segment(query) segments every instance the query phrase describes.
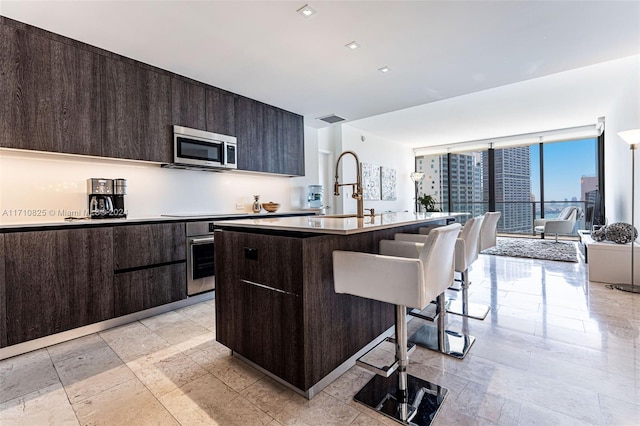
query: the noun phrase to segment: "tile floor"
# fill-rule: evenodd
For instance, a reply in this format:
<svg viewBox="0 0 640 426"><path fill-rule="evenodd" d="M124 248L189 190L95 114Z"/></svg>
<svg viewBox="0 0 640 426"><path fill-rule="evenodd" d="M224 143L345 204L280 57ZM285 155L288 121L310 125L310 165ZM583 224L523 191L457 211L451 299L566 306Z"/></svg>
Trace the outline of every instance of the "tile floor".
<svg viewBox="0 0 640 426"><path fill-rule="evenodd" d="M484 322L449 315L449 329L464 331L478 338L467 357L462 361L419 348L411 355L409 373L445 386L450 392L434 425L640 425L640 296L616 291L586 280L585 265L482 255L471 270L471 302L491 304L492 311ZM397 424L352 401L354 393L369 380L372 373L355 366L309 402L229 355L229 350L215 341L214 301L209 301L19 356L0 362L0 425L271 425L368 425Z"/></svg>

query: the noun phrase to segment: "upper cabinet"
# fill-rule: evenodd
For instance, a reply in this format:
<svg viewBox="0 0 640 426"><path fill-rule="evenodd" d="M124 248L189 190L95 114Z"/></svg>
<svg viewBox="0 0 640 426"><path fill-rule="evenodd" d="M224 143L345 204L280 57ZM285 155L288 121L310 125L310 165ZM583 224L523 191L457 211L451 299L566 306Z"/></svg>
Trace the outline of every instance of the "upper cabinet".
<svg viewBox="0 0 640 426"><path fill-rule="evenodd" d="M236 136L235 107L236 95L209 86L206 90L206 130L212 132L232 136Z"/></svg>
<svg viewBox="0 0 640 426"><path fill-rule="evenodd" d="M0 146L16 148L90 155L102 155L101 146L102 123L101 116L101 57L91 52L7 26L0 24L0 96L2 100L2 119L0 123Z"/></svg>
<svg viewBox="0 0 640 426"><path fill-rule="evenodd" d="M299 115L244 97L239 97L236 103L236 135L238 139L238 168L244 170L296 176L304 175L304 150L303 117Z"/></svg>
<svg viewBox="0 0 640 426"><path fill-rule="evenodd" d="M198 83L190 82L178 77L173 77L171 80L171 92L172 124L182 126L198 129L205 129L206 124L205 115L205 85Z"/></svg>
<svg viewBox="0 0 640 426"><path fill-rule="evenodd" d="M238 137L238 170L295 176L304 174L304 148L303 119L299 115L186 78L106 51L5 18L0 16L0 146L4 147L169 163L173 160L172 124Z"/></svg>
<svg viewBox="0 0 640 426"><path fill-rule="evenodd" d="M103 155L109 157L165 162L172 161L171 120L170 77L136 65L135 63L116 59L104 58L105 64L103 84L104 88L105 126L103 145Z"/></svg>

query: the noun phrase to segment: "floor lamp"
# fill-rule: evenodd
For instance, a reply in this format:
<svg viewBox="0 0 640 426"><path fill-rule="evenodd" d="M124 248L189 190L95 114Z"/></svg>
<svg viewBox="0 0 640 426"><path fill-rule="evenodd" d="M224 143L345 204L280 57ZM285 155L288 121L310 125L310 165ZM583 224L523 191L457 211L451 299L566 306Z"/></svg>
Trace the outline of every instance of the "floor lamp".
<svg viewBox="0 0 640 426"><path fill-rule="evenodd" d="M630 284L615 284L613 287L619 290L635 293L640 293L640 287L635 287L634 278L634 248L636 239L634 218L635 214L635 151L640 141L640 129L635 129L619 132L618 134L625 142L629 144L632 155L632 180L631 225L632 240L631 245L631 279Z"/></svg>
<svg viewBox="0 0 640 426"><path fill-rule="evenodd" d="M419 188L419 184L423 179L425 175L423 172L411 172L410 177L414 183L415 189L415 213L419 213L419 205L418 196Z"/></svg>

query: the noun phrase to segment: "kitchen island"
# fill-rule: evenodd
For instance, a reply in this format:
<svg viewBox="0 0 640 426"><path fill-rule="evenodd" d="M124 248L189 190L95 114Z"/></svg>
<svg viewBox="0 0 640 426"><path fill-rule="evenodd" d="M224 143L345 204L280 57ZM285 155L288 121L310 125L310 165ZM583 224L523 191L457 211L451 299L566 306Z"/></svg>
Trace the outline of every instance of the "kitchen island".
<svg viewBox="0 0 640 426"><path fill-rule="evenodd" d="M356 359L384 338L394 325L394 305L334 292L332 254L335 249L377 253L379 240L392 239L396 232L418 232L418 228L427 224L445 223L459 214L437 213L389 213L362 218L333 216L245 219L217 222L216 240L216 339L231 349L235 355L298 392L310 398L352 366Z"/></svg>

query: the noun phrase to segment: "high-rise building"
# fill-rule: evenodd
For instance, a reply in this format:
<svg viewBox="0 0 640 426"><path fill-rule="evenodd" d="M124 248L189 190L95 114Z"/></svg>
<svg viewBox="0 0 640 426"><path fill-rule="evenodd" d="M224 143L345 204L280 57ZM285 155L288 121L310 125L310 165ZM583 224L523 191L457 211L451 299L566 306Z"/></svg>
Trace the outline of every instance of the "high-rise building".
<svg viewBox="0 0 640 426"><path fill-rule="evenodd" d="M495 150L495 174L496 210L502 212L501 220L502 224L500 231L507 233L527 233L532 231L533 219L534 215L531 202L531 172L529 147L515 147L513 148L499 149ZM488 173L483 176L484 183L485 199L488 199ZM483 167L488 171L488 154L485 150L482 154Z"/></svg>
<svg viewBox="0 0 640 426"><path fill-rule="evenodd" d="M598 187L598 176L586 176L582 175L580 180L581 184L581 201L589 201L587 194L599 188Z"/></svg>
<svg viewBox="0 0 640 426"><path fill-rule="evenodd" d="M450 196L453 204L453 210L468 212L473 216L479 215L485 212L487 207L482 204L483 199L482 180L482 162L480 153L471 153L467 154L451 154L450 159L450 170L446 155L435 155L419 157L416 160L416 170L426 174L419 188L420 195L427 194L434 196L438 201L444 204L445 210ZM447 184L447 176L450 176L451 188Z"/></svg>

